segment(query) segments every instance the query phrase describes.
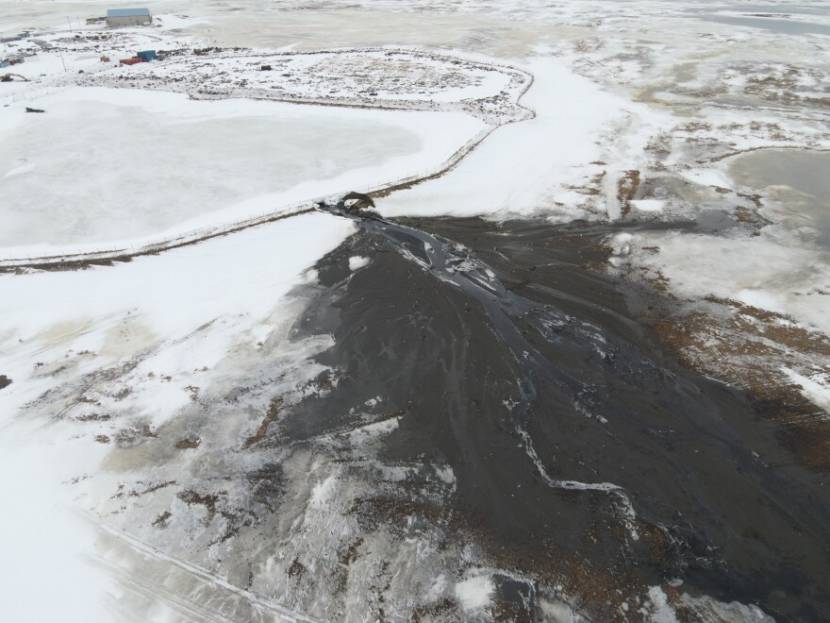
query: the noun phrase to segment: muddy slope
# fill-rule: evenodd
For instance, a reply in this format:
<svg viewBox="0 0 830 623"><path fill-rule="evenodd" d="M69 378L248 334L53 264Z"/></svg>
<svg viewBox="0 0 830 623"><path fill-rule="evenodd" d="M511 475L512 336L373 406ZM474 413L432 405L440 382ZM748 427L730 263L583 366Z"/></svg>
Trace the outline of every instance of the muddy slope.
<svg viewBox="0 0 830 623"><path fill-rule="evenodd" d="M830 496L822 475L801 469L741 394L680 367L658 347L638 317L650 301L596 269L607 253L600 243L613 230L607 225L523 223L490 224L470 218L392 222L361 220L358 233L316 266L329 297L305 316L303 331L331 331L337 343L322 358L341 372L340 381L327 397L308 399L285 423L290 438L298 441L357 425L347 406L382 395L389 413L402 414L399 428L389 437L385 451L390 459L414 463L445 462L452 466L459 486L444 508L433 512L410 504L405 511L457 526L460 536L485 544L495 564L529 573L542 584L560 579L570 566L604 576L605 590L585 589L576 578L569 587L585 600L587 612L603 617L603 600L617 589L628 594L673 578L684 579L683 591L760 605L767 613L789 620L820 620L830 609ZM350 255L370 256L370 265L352 274L347 267Z"/></svg>

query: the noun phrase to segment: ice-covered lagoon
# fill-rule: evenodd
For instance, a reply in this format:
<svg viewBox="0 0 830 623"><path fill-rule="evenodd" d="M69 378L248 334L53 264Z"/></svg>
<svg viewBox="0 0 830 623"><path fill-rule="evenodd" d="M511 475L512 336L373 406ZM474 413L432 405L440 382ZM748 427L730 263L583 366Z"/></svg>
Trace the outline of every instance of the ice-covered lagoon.
<svg viewBox="0 0 830 623"><path fill-rule="evenodd" d="M286 209L345 188L367 189L389 180L416 175L445 160L483 128L481 122L461 114L337 109L245 100L193 101L183 94L99 88L73 88L37 101L49 112L36 116L19 110L9 111L0 132L4 148L0 156L0 173L4 190L3 226L0 241L5 257L58 254L63 250L116 247L226 223Z"/></svg>

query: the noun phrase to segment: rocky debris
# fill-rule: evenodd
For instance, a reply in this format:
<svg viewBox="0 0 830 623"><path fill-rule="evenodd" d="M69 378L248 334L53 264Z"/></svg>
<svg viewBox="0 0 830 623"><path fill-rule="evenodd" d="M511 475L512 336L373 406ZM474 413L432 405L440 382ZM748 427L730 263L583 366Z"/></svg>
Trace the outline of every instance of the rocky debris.
<svg viewBox="0 0 830 623"><path fill-rule="evenodd" d="M152 524L154 527L161 528L166 528L172 515L172 513L168 511L164 511L158 515Z"/></svg>
<svg viewBox="0 0 830 623"><path fill-rule="evenodd" d="M375 208L375 204L372 198L368 195L353 191L346 194L337 204L337 208L353 214L366 210L370 208Z"/></svg>
<svg viewBox="0 0 830 623"><path fill-rule="evenodd" d="M24 82L29 82L29 79L24 76L20 74L14 73L6 73L1 75L0 76L0 82L11 82L16 80Z"/></svg>
<svg viewBox="0 0 830 623"><path fill-rule="evenodd" d="M299 560L299 558L295 558L287 570L287 574L291 577L300 577L306 572L306 568Z"/></svg>
<svg viewBox="0 0 830 623"><path fill-rule="evenodd" d="M198 437L189 437L180 440L176 442L175 447L180 450L189 449L193 449L198 448L201 443L201 439Z"/></svg>

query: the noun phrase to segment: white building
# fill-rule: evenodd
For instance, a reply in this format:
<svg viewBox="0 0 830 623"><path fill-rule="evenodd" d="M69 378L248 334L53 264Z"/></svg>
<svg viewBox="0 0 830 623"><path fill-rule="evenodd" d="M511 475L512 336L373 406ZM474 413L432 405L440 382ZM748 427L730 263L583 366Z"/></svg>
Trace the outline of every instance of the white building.
<svg viewBox="0 0 830 623"><path fill-rule="evenodd" d="M148 8L129 8L127 9L108 9L107 13L106 22L109 27L133 26L146 25L153 23Z"/></svg>

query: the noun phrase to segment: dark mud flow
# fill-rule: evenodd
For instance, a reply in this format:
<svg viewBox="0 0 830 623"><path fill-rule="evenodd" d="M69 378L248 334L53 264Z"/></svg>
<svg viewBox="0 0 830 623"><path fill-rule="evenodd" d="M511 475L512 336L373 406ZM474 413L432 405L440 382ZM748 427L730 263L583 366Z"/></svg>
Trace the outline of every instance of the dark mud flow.
<svg viewBox="0 0 830 623"><path fill-rule="evenodd" d="M620 229L607 225L512 222L498 225L474 219L409 220L406 224L359 220L359 232L317 265L327 295L308 312L301 331L332 333L337 343L320 359L340 372L339 382L327 396L308 399L286 419L286 430L294 442L359 424L349 407L380 395L388 415L401 414L400 426L386 441L387 458L412 464L449 463L456 474L457 490L442 509L419 508L417 488L399 493L407 514L420 512L425 521L446 522L460 538L474 539L485 547L495 566L524 573L542 584L566 577L566 588L584 597L586 610L605 620L603 590L633 592L672 579L683 579L682 591L750 603L786 620L823 620L830 612L830 494L823 475L802 470L741 394L678 366L652 339L638 315L652 301L598 269L608 258L601 240ZM347 266L349 255L368 256L371 264L352 274ZM530 603L526 614L539 617Z"/></svg>

